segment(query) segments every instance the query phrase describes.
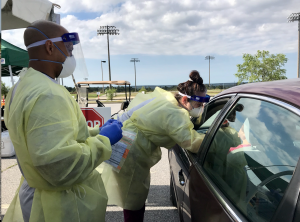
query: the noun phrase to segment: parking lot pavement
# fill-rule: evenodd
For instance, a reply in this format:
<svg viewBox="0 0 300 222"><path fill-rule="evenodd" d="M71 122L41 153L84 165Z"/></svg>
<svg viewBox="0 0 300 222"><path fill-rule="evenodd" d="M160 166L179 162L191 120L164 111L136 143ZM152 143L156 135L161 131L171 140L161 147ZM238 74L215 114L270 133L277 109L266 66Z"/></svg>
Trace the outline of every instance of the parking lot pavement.
<svg viewBox="0 0 300 222"><path fill-rule="evenodd" d="M18 167L16 157L14 156L15 157L6 158L2 158L1 161L1 211L1 215L5 214L9 205L12 200L19 185L21 176L21 173Z"/></svg>

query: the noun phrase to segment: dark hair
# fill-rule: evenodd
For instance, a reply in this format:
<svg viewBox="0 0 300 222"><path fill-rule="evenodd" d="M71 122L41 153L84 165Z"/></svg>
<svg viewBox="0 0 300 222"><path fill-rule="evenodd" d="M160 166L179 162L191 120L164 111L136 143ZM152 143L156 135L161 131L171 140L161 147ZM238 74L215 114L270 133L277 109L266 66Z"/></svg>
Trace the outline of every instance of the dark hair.
<svg viewBox="0 0 300 222"><path fill-rule="evenodd" d="M187 95L191 96L196 94L196 92L205 92L207 91L205 85L203 84L203 80L200 76L199 72L196 70L194 70L189 74L190 80L187 81L183 83L178 84L177 89L180 92ZM183 97L177 93L175 96L175 97L177 100L178 101Z"/></svg>

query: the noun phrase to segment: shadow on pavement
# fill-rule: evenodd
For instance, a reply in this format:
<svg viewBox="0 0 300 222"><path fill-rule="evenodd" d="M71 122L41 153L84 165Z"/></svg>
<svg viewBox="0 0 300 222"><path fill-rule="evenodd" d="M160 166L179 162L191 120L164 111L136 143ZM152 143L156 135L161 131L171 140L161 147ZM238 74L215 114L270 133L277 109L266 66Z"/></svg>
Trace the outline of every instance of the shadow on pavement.
<svg viewBox="0 0 300 222"><path fill-rule="evenodd" d="M11 157L1 157L2 161L3 160L16 159L16 155L15 155Z"/></svg>
<svg viewBox="0 0 300 222"><path fill-rule="evenodd" d="M179 218L177 208L173 207L170 200L169 196L169 192L170 188L168 185L151 185L148 197L146 204L146 209L145 213L144 222L154 222L152 221L163 222L167 221L170 222L179 222ZM124 222L122 208L115 206L108 206L106 214L106 222Z"/></svg>
<svg viewBox="0 0 300 222"><path fill-rule="evenodd" d="M175 217L175 214L177 214L177 209L173 210L147 210L147 206L144 219L144 222L179 222L179 219L177 215ZM123 215L123 211L107 211L106 214L106 222L123 222L124 220Z"/></svg>

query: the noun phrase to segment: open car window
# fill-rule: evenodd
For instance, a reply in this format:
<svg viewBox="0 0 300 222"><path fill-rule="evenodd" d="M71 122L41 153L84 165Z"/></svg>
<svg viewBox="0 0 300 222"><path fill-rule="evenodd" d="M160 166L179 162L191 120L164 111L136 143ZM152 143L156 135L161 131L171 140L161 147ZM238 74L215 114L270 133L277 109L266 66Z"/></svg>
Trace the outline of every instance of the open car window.
<svg viewBox="0 0 300 222"><path fill-rule="evenodd" d="M202 133L206 133L209 128L212 124L218 115L225 105L230 99L232 97L226 97L224 98L218 99L207 104L204 110L200 123L196 123L199 121L194 121L194 129L198 131L196 132Z"/></svg>

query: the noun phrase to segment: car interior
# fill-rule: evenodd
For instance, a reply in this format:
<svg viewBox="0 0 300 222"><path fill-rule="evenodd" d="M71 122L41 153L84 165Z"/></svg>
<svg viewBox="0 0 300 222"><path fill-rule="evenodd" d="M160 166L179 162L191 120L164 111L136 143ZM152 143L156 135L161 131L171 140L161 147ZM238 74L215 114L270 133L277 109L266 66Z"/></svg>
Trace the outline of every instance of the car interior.
<svg viewBox="0 0 300 222"><path fill-rule="evenodd" d="M197 132L206 134L207 131L211 125L213 121L217 116L226 103L227 103L230 98L226 98L214 101L206 105L202 116L199 124L197 124L197 118L194 118L194 116L191 120L194 124L194 128Z"/></svg>

